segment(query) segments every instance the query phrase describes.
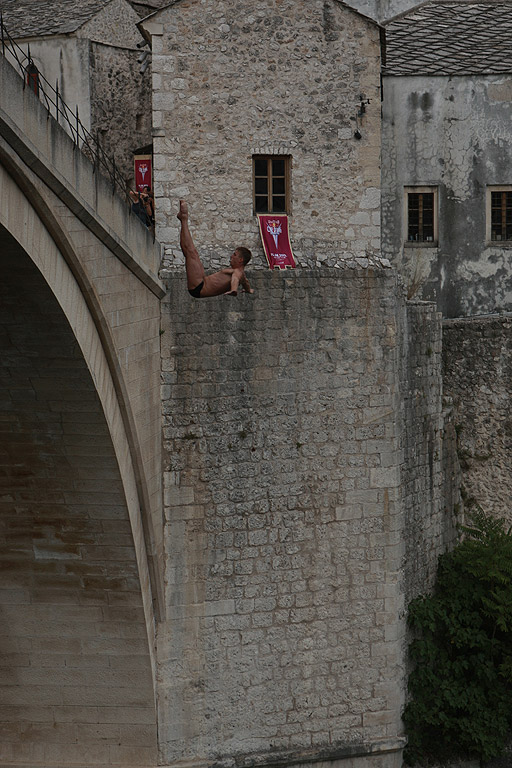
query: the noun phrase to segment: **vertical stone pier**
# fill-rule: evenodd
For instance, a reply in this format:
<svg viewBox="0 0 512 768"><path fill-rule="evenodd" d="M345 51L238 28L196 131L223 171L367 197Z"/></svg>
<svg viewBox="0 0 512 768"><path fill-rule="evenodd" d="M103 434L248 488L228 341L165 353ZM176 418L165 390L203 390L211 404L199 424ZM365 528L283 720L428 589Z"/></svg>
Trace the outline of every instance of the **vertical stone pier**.
<svg viewBox="0 0 512 768"><path fill-rule="evenodd" d="M166 547L166 617L159 634L159 725L161 760L164 765L230 766L277 765L343 760L343 765L399 766L402 758L403 606L400 572L404 548L400 483L402 423L399 342L406 306L392 270L323 270L253 274L256 294L196 301L189 297L183 277L169 278L163 332Z"/></svg>

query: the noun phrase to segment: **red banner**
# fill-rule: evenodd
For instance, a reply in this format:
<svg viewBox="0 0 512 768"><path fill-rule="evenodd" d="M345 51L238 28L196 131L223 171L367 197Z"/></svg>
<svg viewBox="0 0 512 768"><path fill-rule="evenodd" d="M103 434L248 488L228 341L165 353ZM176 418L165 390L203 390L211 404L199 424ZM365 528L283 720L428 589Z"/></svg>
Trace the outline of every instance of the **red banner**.
<svg viewBox="0 0 512 768"><path fill-rule="evenodd" d="M288 230L288 216L281 214L275 215L271 214L263 215L259 214L258 218L260 233L269 268L273 270L275 268L283 269L288 268L295 268L296 264L292 252Z"/></svg>
<svg viewBox="0 0 512 768"><path fill-rule="evenodd" d="M152 189L152 160L151 155L138 155L134 157L135 181L136 191L141 193L146 185Z"/></svg>

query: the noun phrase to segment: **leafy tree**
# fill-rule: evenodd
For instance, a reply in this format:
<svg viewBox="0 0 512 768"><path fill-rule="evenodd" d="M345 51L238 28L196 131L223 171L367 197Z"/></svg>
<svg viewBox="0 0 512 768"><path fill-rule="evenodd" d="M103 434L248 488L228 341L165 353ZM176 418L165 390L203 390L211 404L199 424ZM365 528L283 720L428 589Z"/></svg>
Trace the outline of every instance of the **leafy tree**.
<svg viewBox="0 0 512 768"><path fill-rule="evenodd" d="M434 593L430 596L421 596L412 601L409 607L408 621L415 638L408 649L414 667L409 677L410 702L403 713L409 740L405 755L406 763L437 761L466 757L488 760L503 753L512 725L512 534L503 521L491 518L478 509L470 517L470 525L462 527L466 537L454 550L440 557Z"/></svg>

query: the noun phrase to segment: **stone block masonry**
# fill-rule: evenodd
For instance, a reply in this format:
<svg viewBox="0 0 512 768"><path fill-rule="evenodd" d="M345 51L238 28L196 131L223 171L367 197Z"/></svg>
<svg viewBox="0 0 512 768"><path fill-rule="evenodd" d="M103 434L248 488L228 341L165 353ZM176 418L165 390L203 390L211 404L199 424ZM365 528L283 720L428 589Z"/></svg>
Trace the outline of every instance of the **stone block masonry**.
<svg viewBox="0 0 512 768"><path fill-rule="evenodd" d="M394 765L400 762L403 685L403 601L404 513L401 487L404 430L400 334L406 324L405 301L393 271L318 269L285 274L253 273L255 294L196 301L189 297L183 275L168 279L168 296L164 299L162 344L166 536L166 616L158 636L160 756L163 764L221 765L286 764L342 760L344 765Z"/></svg>
<svg viewBox="0 0 512 768"><path fill-rule="evenodd" d="M258 254L261 267L265 264L254 210L252 157L256 155L280 155L289 157L289 198L287 210L294 253L301 266L340 266L347 258L377 256L380 250L380 50L379 26L335 0L313 3L302 0L263 0L257 4L230 0L209 0L199 3L173 3L141 24L152 34L153 112L157 238L165 245L165 267L181 264L176 213L179 198L188 198L193 204L193 227L206 265L215 269L225 248L244 244Z"/></svg>
<svg viewBox="0 0 512 768"><path fill-rule="evenodd" d="M154 275L161 255L145 228L130 215L128 207L93 169L29 89L22 90L19 75L0 57L3 100L0 176L1 197L9 203L0 209L0 346L0 618L0 765L5 766L148 766L157 764L154 683L154 624L159 590L153 590L157 544L161 537L161 428L160 409L159 298L165 291Z"/></svg>
<svg viewBox="0 0 512 768"><path fill-rule="evenodd" d="M89 64L91 68L91 131L95 137L99 131L102 149L110 159L114 155L117 167L123 178L129 181L130 186L134 189L133 150L151 144L151 104L150 73L149 68L143 76L140 72L140 65L137 60L141 50L123 49L92 42L89 45Z"/></svg>

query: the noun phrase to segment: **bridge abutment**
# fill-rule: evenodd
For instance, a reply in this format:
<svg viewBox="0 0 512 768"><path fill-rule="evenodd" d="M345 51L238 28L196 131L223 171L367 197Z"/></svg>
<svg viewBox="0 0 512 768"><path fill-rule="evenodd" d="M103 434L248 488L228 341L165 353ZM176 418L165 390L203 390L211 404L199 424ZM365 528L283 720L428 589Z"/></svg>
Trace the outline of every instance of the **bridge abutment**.
<svg viewBox="0 0 512 768"><path fill-rule="evenodd" d="M164 499L166 526L166 617L158 632L160 754L163 764L204 766L301 765L322 761L353 766L398 766L403 748L405 551L416 532L407 523L428 496L407 494L425 476L439 489L443 475L440 370L440 319L428 304L409 312L394 271L321 269L287 273L252 273L256 294L197 301L189 297L183 277L170 278L163 308ZM427 430L408 438L409 457L404 456L408 421L426 423ZM433 522L439 522L443 507L438 495L428 509ZM428 399L419 403L417 393L430 383ZM439 550L432 548L427 559L435 561Z"/></svg>

